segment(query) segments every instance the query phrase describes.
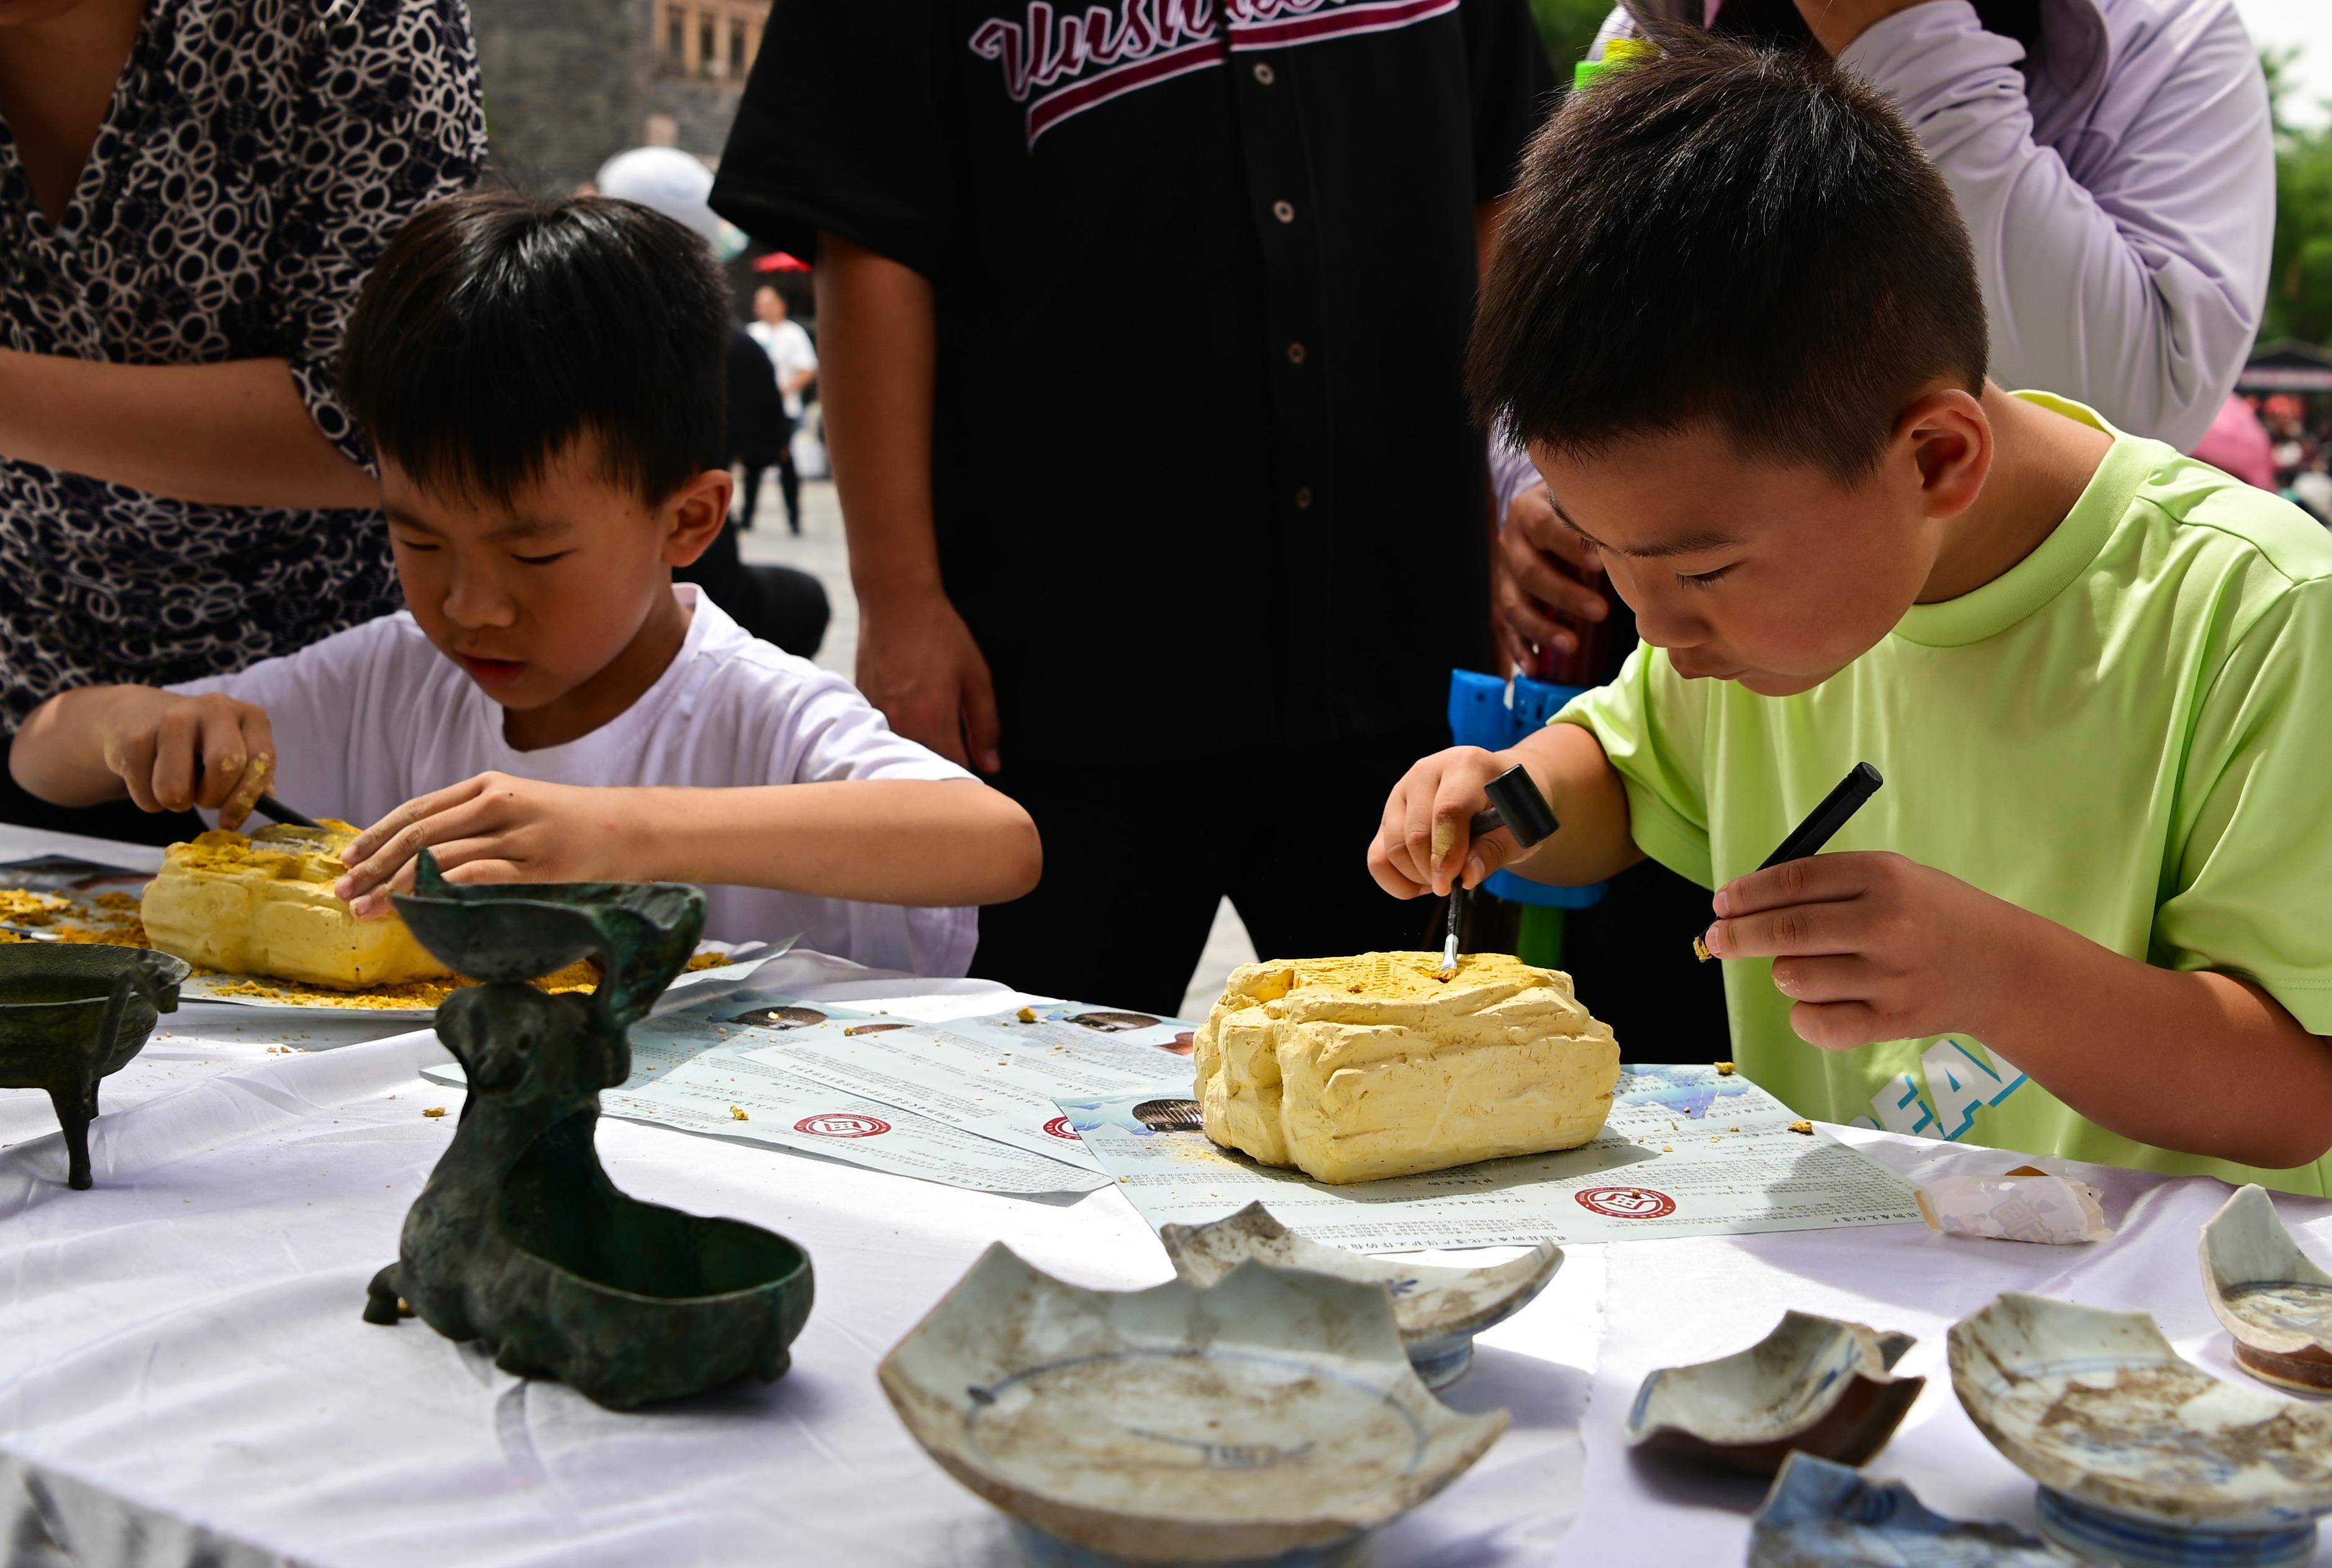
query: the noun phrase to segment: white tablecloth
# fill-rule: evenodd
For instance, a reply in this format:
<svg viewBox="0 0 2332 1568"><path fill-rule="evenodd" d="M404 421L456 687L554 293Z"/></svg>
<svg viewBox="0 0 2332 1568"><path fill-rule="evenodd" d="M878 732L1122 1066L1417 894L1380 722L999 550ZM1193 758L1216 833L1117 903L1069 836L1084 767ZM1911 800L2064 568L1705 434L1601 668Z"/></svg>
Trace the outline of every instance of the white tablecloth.
<svg viewBox="0 0 2332 1568"><path fill-rule="evenodd" d="M1040 1267L1087 1285L1133 1288L1171 1277L1157 1242L1114 1190L1051 1202L962 1191L804 1156L607 1120L598 1142L613 1179L637 1196L770 1226L813 1255L818 1298L786 1379L638 1414L606 1412L559 1384L515 1380L415 1321L383 1329L359 1320L366 1280L395 1255L400 1219L451 1135L461 1096L417 1076L443 1053L425 1032L349 1043L380 1022L297 1028L296 1055L254 1010L188 1006L106 1090L107 1113L91 1131L96 1190L72 1192L43 1096L0 1093L0 1535L13 1564L40 1563L53 1541L78 1564L1005 1564L1013 1561L996 1515L941 1474L903 1434L874 1384L874 1365L992 1240L1003 1239ZM1947 1387L1942 1331L2008 1287L2153 1312L2183 1351L2236 1377L2199 1290L2194 1230L2226 1194L2221 1183L2100 1172L2117 1237L2081 1250L1944 1240L1917 1227L1575 1247L1549 1293L1489 1335L1450 1404L1513 1410L1514 1429L1471 1474L1381 1536L1374 1563L1445 1568L1739 1563L1760 1486L1635 1461L1618 1432L1644 1372L1739 1349L1793 1305L1920 1335L1905 1366L1931 1382L1874 1472L1907 1478L1937 1508L2031 1525L2031 1487L1970 1426ZM1897 1169L1970 1165L1987 1154L1880 1134L1849 1134ZM123 863L129 852L0 830L0 859L61 846ZM2283 1211L2332 1257L2332 1205L2291 1201Z"/></svg>

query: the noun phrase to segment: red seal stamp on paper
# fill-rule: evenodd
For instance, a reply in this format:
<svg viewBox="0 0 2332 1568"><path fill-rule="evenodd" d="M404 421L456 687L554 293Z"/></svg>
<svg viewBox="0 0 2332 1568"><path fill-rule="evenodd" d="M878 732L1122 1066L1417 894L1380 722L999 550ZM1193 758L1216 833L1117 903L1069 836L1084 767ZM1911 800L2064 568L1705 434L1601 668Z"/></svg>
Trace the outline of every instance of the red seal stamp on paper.
<svg viewBox="0 0 2332 1568"><path fill-rule="evenodd" d="M795 1130L802 1133L826 1137L855 1138L876 1136L892 1131L891 1124L876 1117L853 1114L824 1114L805 1118L795 1124Z"/></svg>
<svg viewBox="0 0 2332 1568"><path fill-rule="evenodd" d="M1043 1130L1046 1133L1065 1141L1082 1142L1080 1135L1072 1129L1066 1115L1055 1117L1044 1124Z"/></svg>
<svg viewBox="0 0 2332 1568"><path fill-rule="evenodd" d="M1579 1190L1574 1195L1579 1204L1593 1212L1609 1217L1631 1219L1654 1219L1672 1214L1676 1208L1675 1200L1663 1191L1639 1187L1603 1187Z"/></svg>

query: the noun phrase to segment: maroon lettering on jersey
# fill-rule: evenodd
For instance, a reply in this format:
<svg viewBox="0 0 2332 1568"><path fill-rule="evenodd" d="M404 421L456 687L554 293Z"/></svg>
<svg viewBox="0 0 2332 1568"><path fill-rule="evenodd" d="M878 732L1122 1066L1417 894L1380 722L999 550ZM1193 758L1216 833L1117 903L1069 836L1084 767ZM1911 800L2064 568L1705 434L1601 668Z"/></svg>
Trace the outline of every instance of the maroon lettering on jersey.
<svg viewBox="0 0 2332 1568"><path fill-rule="evenodd" d="M1027 106L1027 138L1031 148L1047 129L1102 103L1176 77L1220 65L1231 53L1281 49L1356 34L1391 31L1457 11L1460 0L1221 0L1218 27L1218 0L1121 0L1120 7L1057 8L1047 0L1027 0L1024 21L989 19L974 31L968 46L979 57L999 62L1008 96Z"/></svg>

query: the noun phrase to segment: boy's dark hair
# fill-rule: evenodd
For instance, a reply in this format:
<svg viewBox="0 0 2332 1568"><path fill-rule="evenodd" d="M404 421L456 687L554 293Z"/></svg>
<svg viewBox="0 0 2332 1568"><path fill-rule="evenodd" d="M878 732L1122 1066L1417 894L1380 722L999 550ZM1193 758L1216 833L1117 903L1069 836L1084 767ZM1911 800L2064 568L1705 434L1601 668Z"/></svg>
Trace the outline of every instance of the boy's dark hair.
<svg viewBox="0 0 2332 1568"><path fill-rule="evenodd" d="M346 331L339 372L343 400L379 452L428 488L506 502L579 436L596 437L605 477L655 505L696 473L725 465L728 289L702 238L681 224L638 204L597 196L540 198L505 192L475 192L444 199L419 212L392 241L363 286Z"/></svg>
<svg viewBox="0 0 2332 1568"><path fill-rule="evenodd" d="M1906 402L1937 378L1980 393L1987 368L1987 328L1969 240L1946 185L1881 94L1811 51L1768 51L1687 30L1662 29L1660 56L1608 71L1552 117L1529 148L1477 322L1468 374L1477 416L1511 437L1575 455L1596 453L1628 436L1709 424L1749 454L1816 465L1848 482L1871 472Z"/></svg>

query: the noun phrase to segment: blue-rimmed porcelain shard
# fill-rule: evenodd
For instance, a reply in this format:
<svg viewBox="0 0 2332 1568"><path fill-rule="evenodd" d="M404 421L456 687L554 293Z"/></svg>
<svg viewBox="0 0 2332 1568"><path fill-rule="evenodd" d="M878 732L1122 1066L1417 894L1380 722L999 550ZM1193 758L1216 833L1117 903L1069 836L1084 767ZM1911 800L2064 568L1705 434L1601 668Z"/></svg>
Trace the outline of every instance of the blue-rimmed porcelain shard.
<svg viewBox="0 0 2332 1568"><path fill-rule="evenodd" d="M2206 1293L2213 1313L2232 1336L2237 1362L2252 1375L2279 1387L2312 1394L2332 1393L2332 1276L2301 1251L2262 1188L2253 1184L2241 1189L2202 1229L2201 1250Z"/></svg>
<svg viewBox="0 0 2332 1568"><path fill-rule="evenodd" d="M1394 1320L1411 1363L1429 1389L1441 1389L1457 1380L1471 1362L1474 1336L1517 1313L1545 1288L1563 1261L1561 1248L1545 1241L1509 1262L1475 1269L1419 1265L1374 1257L1307 1239L1285 1228L1257 1201L1219 1221L1200 1226L1164 1225L1158 1234L1180 1277L1200 1287L1211 1286L1247 1258L1384 1286L1392 1296Z"/></svg>
<svg viewBox="0 0 2332 1568"><path fill-rule="evenodd" d="M1135 1293L1085 1289L1048 1276L997 1243L881 1363L880 1383L910 1433L952 1477L1008 1515L1018 1549L1037 1568L1113 1568L1119 1564L1271 1564L1275 1568L1337 1568L1356 1561L1371 1534L1448 1485L1477 1461L1507 1427L1505 1411L1463 1416L1440 1404L1414 1375L1381 1286L1247 1261L1207 1290L1180 1280Z"/></svg>
<svg viewBox="0 0 2332 1568"><path fill-rule="evenodd" d="M2178 1356L2150 1316L2079 1306L2012 1292L1949 1331L1949 1361L1955 1390L1970 1418L2001 1452L2040 1483L2039 1509L2045 1534L2078 1554L2126 1568L2300 1568L2315 1556L2318 1515L2332 1510L2332 1410L2214 1378Z"/></svg>
<svg viewBox="0 0 2332 1568"><path fill-rule="evenodd" d="M1875 1481L1846 1465L1801 1452L1789 1455L1753 1525L1747 1568L2073 1568L2075 1562L2039 1538L2003 1524L1957 1521L1934 1513L1904 1483Z"/></svg>
<svg viewBox="0 0 2332 1568"><path fill-rule="evenodd" d="M1904 1334L1879 1333L1863 1325L1791 1310L1760 1343L1714 1362L1654 1371L1639 1388L1626 1426L1629 1444L1759 1475L1773 1475L1793 1450L1858 1465L1880 1450L1924 1388L1923 1377L1893 1378L1890 1369L1916 1341Z"/></svg>

